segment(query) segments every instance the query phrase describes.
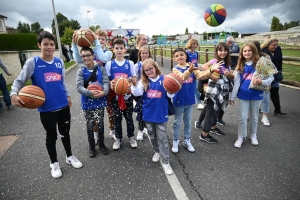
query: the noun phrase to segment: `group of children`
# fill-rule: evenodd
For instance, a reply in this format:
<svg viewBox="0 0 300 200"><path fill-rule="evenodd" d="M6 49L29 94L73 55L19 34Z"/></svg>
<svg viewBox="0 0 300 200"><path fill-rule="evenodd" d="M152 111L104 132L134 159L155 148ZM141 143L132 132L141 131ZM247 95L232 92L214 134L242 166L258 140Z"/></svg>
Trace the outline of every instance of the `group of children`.
<svg viewBox="0 0 300 200"><path fill-rule="evenodd" d="M240 99L240 117L238 132L239 136L234 146L240 147L247 134L246 129L248 112L250 108L250 120L251 142L255 145L259 144L256 137L258 107L262 99L262 92L248 89L258 58L258 52L254 44L248 43L242 47L238 63L237 70L233 73L230 68L229 49L226 43L220 43L215 50L215 58L202 66L198 66L197 41L193 39L188 42L189 51L179 48L174 51L174 59L178 64L171 70L184 80L181 88L175 95L166 91L163 86L164 77L158 65L151 57L151 53L146 46L146 35L140 34L137 38L137 47L130 55L135 61L124 59L124 55L126 51L124 40L115 40L112 48L114 55L113 60L111 51L105 49L107 37L105 31L97 30L94 34L94 49L83 47L79 53L73 37L72 46L73 56L79 67L76 77L76 87L81 96L81 105L86 121L90 157L96 157L96 143L98 143L100 151L105 155L110 153L104 143L104 110L106 106L109 120L110 134L115 141L113 145L113 150L119 150L123 140L122 119L126 118L127 134L130 145L133 149L137 148L137 143L134 134L135 129L133 118L133 100L140 108L139 130L137 136L137 140L143 140L143 135L147 133L154 148L153 163L160 160L166 174L173 174L172 168L169 163L169 148L166 130L168 119L168 112L169 98L173 99L175 110L173 125L173 137L172 152L179 152L180 128L182 121L184 122L183 146L190 152L196 151L191 143L191 126L192 108L196 101L195 95L198 91L196 80L208 80L204 97L205 106L202 112L204 116L202 120L197 122L198 127L204 121L200 140L211 143L218 142L209 133L224 135L216 126L217 117L220 110L224 111L229 101L229 90L230 80L234 80L234 87L229 103L234 106L234 101L237 95ZM46 101L39 109L41 121L46 131L46 145L50 159L51 174L55 179L62 176L56 153L56 141L57 137L56 124L67 155L66 162L79 169L83 164L72 154L69 134L70 126L70 108L72 104L70 93L64 82L64 65L61 59L53 56L55 48L54 36L46 31L42 31L38 37L38 45L42 52L41 55L27 60L20 74L13 84L11 95L13 105L23 107L24 103L17 95L18 91L22 88L27 80L31 78L33 84L42 88L46 95ZM125 95L118 95L114 92L115 78L125 77L132 84ZM254 84L263 85L272 83L272 75L266 80L255 80ZM90 83L99 84L103 91L86 89ZM44 77L53 76L60 77L50 82ZM94 126L97 126L97 139L94 133ZM216 75L213 71L220 71L220 75Z"/></svg>

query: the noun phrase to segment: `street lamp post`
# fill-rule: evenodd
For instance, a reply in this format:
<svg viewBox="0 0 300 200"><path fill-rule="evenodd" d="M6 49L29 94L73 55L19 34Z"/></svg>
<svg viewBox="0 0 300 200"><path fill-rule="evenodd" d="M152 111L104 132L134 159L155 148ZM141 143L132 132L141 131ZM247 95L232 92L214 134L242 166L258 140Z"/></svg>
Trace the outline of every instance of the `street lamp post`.
<svg viewBox="0 0 300 200"><path fill-rule="evenodd" d="M61 45L59 32L57 20L56 15L54 3L54 0L52 0L52 4L54 15L54 20L55 24L56 34L58 45L59 52L60 54L60 58L63 59L63 57Z"/></svg>
<svg viewBox="0 0 300 200"><path fill-rule="evenodd" d="M89 29L89 22L88 13L91 11L87 11L87 15L88 27Z"/></svg>

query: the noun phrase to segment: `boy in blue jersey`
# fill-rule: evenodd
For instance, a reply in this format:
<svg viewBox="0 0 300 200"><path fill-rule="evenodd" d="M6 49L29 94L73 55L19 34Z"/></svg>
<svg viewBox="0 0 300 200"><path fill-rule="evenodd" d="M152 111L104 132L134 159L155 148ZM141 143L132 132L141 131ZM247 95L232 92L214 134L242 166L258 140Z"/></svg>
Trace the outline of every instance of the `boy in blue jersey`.
<svg viewBox="0 0 300 200"><path fill-rule="evenodd" d="M113 145L113 150L119 150L121 145L123 136L122 135L122 113L126 120L127 128L127 135L129 139L130 144L132 148L137 148L137 144L134 135L134 125L132 116L133 108L133 100L132 95L128 93L123 96L122 95L118 95L111 89L109 93L109 101L112 105L113 115L115 123L114 122L115 128L115 142ZM107 74L111 82L111 88L114 88L114 83L115 83L114 79L122 77L127 78L128 80L132 79L135 83L136 79L135 68L133 62L123 58L126 51L124 41L120 39L116 39L113 44L113 50L115 54L116 58L112 60L107 62L105 67L106 67Z"/></svg>
<svg viewBox="0 0 300 200"><path fill-rule="evenodd" d="M77 71L76 82L77 89L81 96L81 104L84 115L87 121L87 131L89 146L89 155L92 159L96 154L95 149L94 124L96 124L97 128L98 137L97 141L99 145L99 148L103 155L108 155L108 150L104 143L104 124L103 120L104 116L104 109L107 105L107 96L109 89L109 82L107 74L105 68L100 66L97 62L95 65L94 60L95 55L92 49L87 47L83 47L80 52L81 53L81 57L85 64ZM87 88L90 83L98 84L102 86L102 91L98 90L88 90Z"/></svg>
<svg viewBox="0 0 300 200"><path fill-rule="evenodd" d="M61 177L62 173L57 158L56 146L57 134L57 128L58 128L61 139L67 155L66 158L66 162L76 168L82 168L82 163L71 153L71 145L69 132L70 130L70 124L71 117L70 112L70 108L72 104L71 95L64 82L65 76L65 69L64 62L59 58L53 56L55 49L55 40L53 35L46 31L42 31L38 36L38 46L41 50L41 55L27 60L19 75L12 85L11 97L13 105L23 108L25 104L17 95L20 90L24 86L28 79L32 79L32 84L41 88L45 93L46 99L43 105L38 110L40 113L40 119L43 126L46 131L46 147L51 160L50 164L52 177L57 178Z"/></svg>

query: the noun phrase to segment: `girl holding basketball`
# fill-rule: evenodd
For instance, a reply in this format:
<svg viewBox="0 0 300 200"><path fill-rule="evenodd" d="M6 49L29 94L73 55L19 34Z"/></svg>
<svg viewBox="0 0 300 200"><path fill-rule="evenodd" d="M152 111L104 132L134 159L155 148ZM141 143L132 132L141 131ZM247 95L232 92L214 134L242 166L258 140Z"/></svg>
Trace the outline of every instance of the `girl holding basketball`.
<svg viewBox="0 0 300 200"><path fill-rule="evenodd" d="M138 53L138 61L135 65L135 70L137 78L137 82L138 81L141 79L142 71L142 65L143 61L144 61L149 58L152 58L151 53L147 47L148 46L141 46ZM140 141L143 140L143 134L147 134L147 131L145 123L142 119L138 124L139 126L139 131L138 131L136 139ZM133 98L137 101L135 102L142 101L135 97Z"/></svg>
<svg viewBox="0 0 300 200"><path fill-rule="evenodd" d="M215 58L206 63L202 66L204 70L205 69L215 66L220 66L219 72L208 80L204 102L206 103L206 107L202 110L205 114L204 125L202 133L199 138L203 141L210 143L217 143L217 140L208 133L215 133L216 135L220 135L224 136L225 134L220 130L216 127L217 121L217 117L220 110L225 110L226 105L228 104L229 92L229 79L233 79L233 75L230 72L231 68L230 67L230 59L229 48L227 44L221 41L216 47L214 56ZM195 125L198 123L196 121ZM202 112L200 116L203 114Z"/></svg>
<svg viewBox="0 0 300 200"><path fill-rule="evenodd" d="M258 117L259 113L259 107L263 99L263 91L258 90L249 88L252 78L254 72L255 72L257 63L260 58L258 51L256 47L252 42L248 42L242 46L239 57L238 62L234 74L234 85L230 101L230 105L234 106L235 104L234 100L237 96L239 99L239 107L238 130L238 138L234 144L235 148L241 148L242 144L247 136L247 123L248 115L250 112L250 140L253 145L258 145L257 134ZM263 80L259 78L253 79L253 84L258 85L270 85L274 79L274 75L270 75L267 79Z"/></svg>
<svg viewBox="0 0 300 200"><path fill-rule="evenodd" d="M142 106L143 120L145 121L149 136L154 149L155 153L152 159L153 162L158 162L161 158L161 163L164 170L165 174L169 175L173 173L173 171L169 163L169 150L166 129L168 118L168 97L172 98L175 95L167 93L163 86L163 82L164 78L162 75L157 63L152 59L146 59L143 63L142 68L142 72L141 80L137 83L134 82L132 86L131 85L131 90L134 96L142 96Z"/></svg>
<svg viewBox="0 0 300 200"><path fill-rule="evenodd" d="M109 89L109 82L106 70L103 66L102 68L99 63L95 64L94 61L95 56L93 50L87 47L83 47L80 52L82 60L84 61L84 65L81 65L81 68L77 71L76 80L76 86L78 91L81 95L81 106L85 116L87 123L87 133L89 145L89 155L92 159L96 154L95 149L94 126L95 122L97 127L98 133L98 140L99 148L103 155L108 154L108 150L104 143L104 109L107 105L107 96ZM87 86L91 83L98 84L102 86L102 90L89 90Z"/></svg>
<svg viewBox="0 0 300 200"><path fill-rule="evenodd" d="M197 40L192 38L187 42L186 47L188 50L186 51L188 56L187 61L192 63L196 66L194 67L198 67L198 57L199 55L197 51L196 50L199 45L198 41ZM196 100L198 104L197 109L201 110L202 109L205 107L201 103L200 97L201 95L197 88L198 86L198 81L197 79L194 81L195 85L195 92ZM198 69L202 70L201 68Z"/></svg>
<svg viewBox="0 0 300 200"><path fill-rule="evenodd" d="M178 150L180 129L183 118L184 124L184 139L183 146L187 148L187 151L194 152L195 150L190 141L191 137L191 126L192 108L195 103L195 85L194 81L197 79L206 79L210 77L214 69L218 69L219 66L215 66L211 69L205 71L201 71L196 67L195 67L193 63L187 63L187 52L183 49L179 48L174 51L174 59L178 64L172 69L173 73L177 74L182 78L183 82L181 89L177 92L173 99L173 102L175 106L175 112L173 126L174 135L173 136L173 143L172 152L177 154Z"/></svg>

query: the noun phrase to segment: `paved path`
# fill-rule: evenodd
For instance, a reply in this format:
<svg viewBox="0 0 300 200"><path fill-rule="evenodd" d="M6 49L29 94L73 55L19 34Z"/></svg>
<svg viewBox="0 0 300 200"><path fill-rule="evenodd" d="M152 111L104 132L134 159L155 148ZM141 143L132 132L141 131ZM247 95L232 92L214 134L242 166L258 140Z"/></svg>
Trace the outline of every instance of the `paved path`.
<svg viewBox="0 0 300 200"><path fill-rule="evenodd" d="M258 132L259 146L254 146L248 141L239 149L234 148L233 144L237 137L238 106L227 108L224 118L228 126L218 126L226 133L226 137L216 136L219 144L210 144L204 143L199 140L200 131L192 129L192 142L196 150L196 153L189 153L181 145L177 154L170 153L170 162L175 174L167 177L164 173L159 163L152 163L153 151L148 139L138 143L138 148L134 150L130 148L128 140L124 139L124 146L118 151L112 151L113 140L108 137L108 129L105 130L106 143L110 150L109 155L105 156L99 153L95 159L88 158L88 145L84 118L80 106L80 98L75 86L75 76L78 68L76 67L66 77L66 82L73 96L71 135L73 153L81 160L84 165L82 169L74 169L65 162L65 155L60 139L57 143L58 156L64 177L57 179L53 179L50 174L49 161L45 146L45 133L39 119L38 111L34 110L16 108L12 111L6 111L0 114L0 136L11 135L19 135L17 140L0 159L0 199L85 199L191 199L211 199L215 200L234 199L300 199L300 141L299 137L300 123L300 90L284 87L280 87L282 109L289 114L283 117L276 117L271 113L269 117L272 127L265 127L259 122ZM164 74L170 73L170 60L165 60L162 70ZM168 133L171 140L173 118L171 117L168 124ZM197 119L200 113L195 106L192 123Z"/></svg>

